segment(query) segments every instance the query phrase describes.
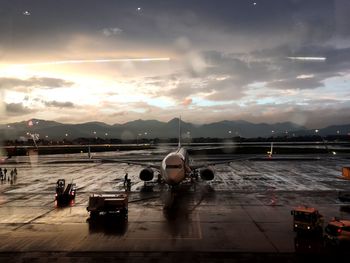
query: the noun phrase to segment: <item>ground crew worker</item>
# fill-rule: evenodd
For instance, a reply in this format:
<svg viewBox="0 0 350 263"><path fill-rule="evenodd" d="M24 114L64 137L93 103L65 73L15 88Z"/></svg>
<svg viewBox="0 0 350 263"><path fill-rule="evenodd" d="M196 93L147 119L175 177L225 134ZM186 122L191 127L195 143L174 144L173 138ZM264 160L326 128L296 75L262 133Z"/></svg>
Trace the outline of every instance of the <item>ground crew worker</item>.
<svg viewBox="0 0 350 263"><path fill-rule="evenodd" d="M4 169L3 173L4 171L5 181L6 179L7 169L5 167Z"/></svg>
<svg viewBox="0 0 350 263"><path fill-rule="evenodd" d="M124 177L124 186L126 186L128 182L128 173L126 173Z"/></svg>

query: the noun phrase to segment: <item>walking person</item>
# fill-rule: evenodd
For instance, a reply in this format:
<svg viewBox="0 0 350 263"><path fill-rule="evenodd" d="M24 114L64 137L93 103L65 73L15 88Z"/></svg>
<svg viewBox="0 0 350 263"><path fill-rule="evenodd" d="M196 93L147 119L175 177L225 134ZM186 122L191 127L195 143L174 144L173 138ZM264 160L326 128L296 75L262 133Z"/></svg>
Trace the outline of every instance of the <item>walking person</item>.
<svg viewBox="0 0 350 263"><path fill-rule="evenodd" d="M126 186L128 181L128 173L126 173L124 177L124 186Z"/></svg>

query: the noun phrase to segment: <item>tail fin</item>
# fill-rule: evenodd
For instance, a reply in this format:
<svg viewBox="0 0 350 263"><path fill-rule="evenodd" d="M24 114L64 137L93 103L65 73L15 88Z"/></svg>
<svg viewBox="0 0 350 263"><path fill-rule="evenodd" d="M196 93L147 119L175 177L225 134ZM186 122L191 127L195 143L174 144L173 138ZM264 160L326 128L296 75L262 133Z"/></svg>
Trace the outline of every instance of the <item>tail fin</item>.
<svg viewBox="0 0 350 263"><path fill-rule="evenodd" d="M181 115L179 118L179 123L178 128L179 126L178 142L178 148L181 148Z"/></svg>
<svg viewBox="0 0 350 263"><path fill-rule="evenodd" d="M271 146L269 147L271 147L269 152L268 150L268 157L271 158L272 158L273 152L273 142L271 142Z"/></svg>
<svg viewBox="0 0 350 263"><path fill-rule="evenodd" d="M271 149L270 150L272 156L273 153L273 142L271 142Z"/></svg>

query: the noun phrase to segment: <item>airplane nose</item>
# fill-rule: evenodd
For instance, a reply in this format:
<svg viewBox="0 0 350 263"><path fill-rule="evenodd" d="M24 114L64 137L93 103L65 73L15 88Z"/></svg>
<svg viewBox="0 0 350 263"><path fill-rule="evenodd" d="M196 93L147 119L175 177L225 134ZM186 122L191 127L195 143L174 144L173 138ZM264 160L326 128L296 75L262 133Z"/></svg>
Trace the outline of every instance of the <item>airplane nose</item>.
<svg viewBox="0 0 350 263"><path fill-rule="evenodd" d="M178 154L169 154L163 161L163 166L164 178L167 184L174 185L179 183L184 179L185 175L183 167L183 162L181 158Z"/></svg>
<svg viewBox="0 0 350 263"><path fill-rule="evenodd" d="M168 184L174 185L180 183L183 179L183 178L179 172L180 171L167 171L167 180Z"/></svg>

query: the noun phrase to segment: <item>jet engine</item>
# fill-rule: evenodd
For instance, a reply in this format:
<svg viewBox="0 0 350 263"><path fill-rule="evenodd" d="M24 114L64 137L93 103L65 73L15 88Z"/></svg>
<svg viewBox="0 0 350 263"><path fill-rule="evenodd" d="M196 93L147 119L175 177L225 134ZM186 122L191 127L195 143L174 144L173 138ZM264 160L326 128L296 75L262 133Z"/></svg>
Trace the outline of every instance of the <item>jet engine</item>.
<svg viewBox="0 0 350 263"><path fill-rule="evenodd" d="M153 179L154 175L154 171L150 168L145 168L140 171L139 178L143 181L149 181Z"/></svg>
<svg viewBox="0 0 350 263"><path fill-rule="evenodd" d="M200 175L201 179L206 180L213 180L214 178L214 172L212 168L210 167L205 168L200 170Z"/></svg>

